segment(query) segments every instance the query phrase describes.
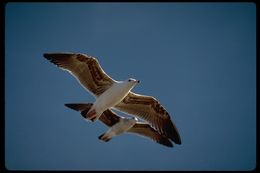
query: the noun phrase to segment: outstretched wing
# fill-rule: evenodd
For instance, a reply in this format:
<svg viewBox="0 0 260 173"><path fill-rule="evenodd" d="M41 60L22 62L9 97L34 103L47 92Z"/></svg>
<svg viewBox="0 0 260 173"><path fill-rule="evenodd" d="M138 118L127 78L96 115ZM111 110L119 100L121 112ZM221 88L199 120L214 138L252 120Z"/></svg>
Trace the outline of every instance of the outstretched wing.
<svg viewBox="0 0 260 173"><path fill-rule="evenodd" d="M154 97L142 95L131 92L121 101L121 102L114 107L115 108L120 111L121 111L134 115L146 121L156 130L161 134L168 138L169 138L177 144L181 144L181 139L178 131L176 127L172 121L168 113L165 109Z"/></svg>
<svg viewBox="0 0 260 173"><path fill-rule="evenodd" d="M128 132L136 134L142 136L147 137L158 143L169 147L173 147L173 145L170 140L166 137L160 134L155 130L148 124L147 123L137 122L134 126L127 131ZM103 112L99 119L102 122L106 125L110 127L114 125L120 121L121 117L119 116L114 112L108 109L107 110ZM66 104L64 105L76 111L80 111L82 116L85 118L86 113L89 111L93 104L91 103L75 103L73 104Z"/></svg>
<svg viewBox="0 0 260 173"><path fill-rule="evenodd" d="M93 57L84 54L66 53L45 53L43 56L51 62L55 64L59 67L71 73L81 84L86 90L88 90L96 97L100 95L109 88L115 82L111 77L107 75L101 67L97 59Z"/></svg>

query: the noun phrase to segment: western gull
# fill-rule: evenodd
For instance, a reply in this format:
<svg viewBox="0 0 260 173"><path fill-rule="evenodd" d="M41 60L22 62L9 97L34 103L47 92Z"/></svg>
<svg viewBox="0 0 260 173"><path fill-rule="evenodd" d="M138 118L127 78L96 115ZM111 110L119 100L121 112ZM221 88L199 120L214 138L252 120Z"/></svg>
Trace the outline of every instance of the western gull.
<svg viewBox="0 0 260 173"><path fill-rule="evenodd" d="M148 138L158 143L168 147L173 147L173 145L169 139L164 136L160 134L155 130L147 123L143 122L138 122L138 118L137 120L136 117L132 118L128 118L122 117L118 115L114 112L113 111L108 109L109 110L104 111L100 117L99 120L109 127L110 127L108 131L98 137L101 141L107 142L113 137L127 132L128 133L136 134L137 135ZM90 103L85 103L87 104L79 103L76 103L72 104L66 104L64 105L76 111L80 111L82 116L87 119L86 115L89 110L92 106L94 104Z"/></svg>
<svg viewBox="0 0 260 173"><path fill-rule="evenodd" d="M146 121L156 130L161 134L168 138L169 138L177 144L181 144L181 139L178 131L175 125L172 121L168 113L158 100L151 96L147 96L138 94L130 91L140 81L135 79L130 78L124 81L117 81L113 79L108 75L104 71L96 58L85 54L77 53L44 53L43 56L51 62L55 64L62 69L67 71L73 75L81 84L84 88L90 92L96 99L96 100L90 110L87 112L86 117L92 121L96 121L102 114L106 110L112 108L135 116Z"/></svg>

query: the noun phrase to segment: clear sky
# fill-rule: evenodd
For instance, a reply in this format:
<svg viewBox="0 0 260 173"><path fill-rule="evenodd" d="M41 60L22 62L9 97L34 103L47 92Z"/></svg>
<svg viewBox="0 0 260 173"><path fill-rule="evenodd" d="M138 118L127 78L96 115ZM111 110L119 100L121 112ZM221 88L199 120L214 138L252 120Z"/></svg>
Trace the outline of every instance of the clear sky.
<svg viewBox="0 0 260 173"><path fill-rule="evenodd" d="M176 170L250 170L256 167L256 6L252 3L7 3L5 10L5 163L6 169L15 170ZM131 77L142 81L132 91L156 97L167 110L179 130L183 145L176 145L172 148L165 147L145 138L129 134L119 136L106 143L99 140L98 136L108 129L100 122L92 123L86 122L79 113L64 106L64 103L94 102L94 97L82 88L75 78L65 71L61 70L42 57L44 52L80 52L96 57L105 71L116 80L124 80Z"/></svg>

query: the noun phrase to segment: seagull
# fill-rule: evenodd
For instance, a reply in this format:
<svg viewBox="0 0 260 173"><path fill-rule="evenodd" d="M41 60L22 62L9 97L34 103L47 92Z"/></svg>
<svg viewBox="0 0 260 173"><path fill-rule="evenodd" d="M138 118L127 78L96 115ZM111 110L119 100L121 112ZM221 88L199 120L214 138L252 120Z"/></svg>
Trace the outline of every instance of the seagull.
<svg viewBox="0 0 260 173"><path fill-rule="evenodd" d="M108 75L104 71L96 58L85 54L77 53L44 53L43 56L48 60L62 69L67 71L73 75L85 89L91 93L96 99L92 106L86 115L86 118L92 121L97 121L105 110L110 109L115 109L135 116L147 122L157 131L162 135L169 138L177 144L181 144L181 139L178 131L175 125L172 121L171 118L166 110L159 102L155 97L138 94L131 91L135 86L135 85L141 81L132 78L122 81L117 81L113 79Z"/></svg>
<svg viewBox="0 0 260 173"><path fill-rule="evenodd" d="M135 134L144 137L149 138L154 141L165 146L169 147L173 147L173 145L169 139L162 135L161 135L155 130L147 123L143 122L138 122L138 119L135 117L129 118L121 117L111 110L107 109L102 114L99 119L102 122L109 127L110 127L106 133L104 133L98 137L101 141L107 142L113 138L111 137L117 136L126 132L129 133ZM75 104L66 104L64 105L76 111L80 111L82 116L85 118L87 113L92 106L94 104L90 103L83 104L81 103L77 103Z"/></svg>

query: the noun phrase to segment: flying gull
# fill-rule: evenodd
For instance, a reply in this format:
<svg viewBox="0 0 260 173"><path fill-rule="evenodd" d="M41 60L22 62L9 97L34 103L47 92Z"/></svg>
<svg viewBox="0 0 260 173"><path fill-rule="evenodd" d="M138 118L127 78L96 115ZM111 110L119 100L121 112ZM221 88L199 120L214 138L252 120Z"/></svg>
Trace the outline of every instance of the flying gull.
<svg viewBox="0 0 260 173"><path fill-rule="evenodd" d="M137 94L130 90L140 81L135 79L130 78L124 81L117 81L108 76L101 67L97 59L88 55L84 54L70 53L45 53L43 56L51 62L55 64L62 69L66 70L70 73L80 82L82 86L92 94L96 99L93 105L87 113L86 116L89 120L95 121L101 116L104 111L108 109L113 108L126 113L131 114L146 121L156 130L161 134L168 138L169 138L177 144L181 144L181 139L178 131L175 125L172 121L168 113L162 105L154 97Z"/></svg>
<svg viewBox="0 0 260 173"><path fill-rule="evenodd" d="M112 137L117 136L121 134L126 132L139 135L145 137L149 138L158 143L168 147L173 147L173 145L170 140L162 135L161 135L155 130L147 123L143 122L137 122L137 121L136 117L132 118L126 118L119 116L114 112L113 111L108 109L109 110L104 111L100 117L99 120L109 127L110 127L108 131L105 133L99 136L99 139L108 142ZM82 116L85 118L87 113L93 104L92 103L88 103L84 104L80 103L78 104L64 104L68 107L74 110L79 111L80 111Z"/></svg>

